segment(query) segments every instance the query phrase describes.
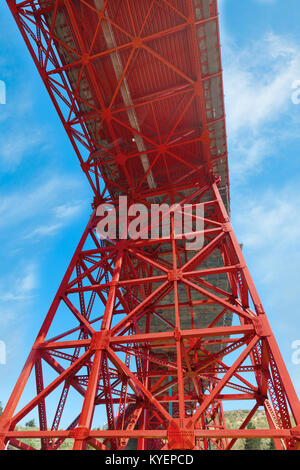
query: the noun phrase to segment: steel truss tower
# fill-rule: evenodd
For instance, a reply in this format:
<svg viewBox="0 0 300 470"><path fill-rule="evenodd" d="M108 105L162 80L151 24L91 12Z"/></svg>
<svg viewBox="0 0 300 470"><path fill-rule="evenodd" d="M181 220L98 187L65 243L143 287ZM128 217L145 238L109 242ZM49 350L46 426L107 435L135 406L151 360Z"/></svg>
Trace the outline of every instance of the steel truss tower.
<svg viewBox="0 0 300 470"><path fill-rule="evenodd" d="M11 1L9 5L93 190L93 212L0 420L0 445L3 450L9 445L21 449L32 449L26 439L38 437L42 449L57 450L70 438L74 449L122 450L130 446L139 449L212 449L229 450L240 438L272 438L277 449L298 449L300 441L300 407L298 399L231 224L229 214L229 190L217 5L215 0L144 0ZM120 214L119 196L128 196L128 203L176 205L176 212L168 212L148 226L146 236L138 239L120 237L103 240L96 235L96 227L101 219L96 208L101 204L109 204ZM203 245L191 250L187 249L188 235L177 232L174 213L181 213L185 204L192 206L193 227L200 218L204 227L194 234L203 236ZM252 402L249 414L239 429L229 429L223 409L224 401ZM266 430L246 429L259 407L265 411L269 426ZM39 418L39 430L20 430L17 425L35 409ZM199 218L193 211L201 203L204 214ZM171 229L167 236L163 232L166 216ZM161 228L155 238L148 235L157 227Z"/></svg>

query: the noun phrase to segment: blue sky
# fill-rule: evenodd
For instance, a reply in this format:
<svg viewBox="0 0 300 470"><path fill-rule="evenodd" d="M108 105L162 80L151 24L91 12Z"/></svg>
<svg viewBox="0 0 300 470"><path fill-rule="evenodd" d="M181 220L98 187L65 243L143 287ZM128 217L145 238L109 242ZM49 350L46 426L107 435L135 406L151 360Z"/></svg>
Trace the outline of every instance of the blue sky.
<svg viewBox="0 0 300 470"><path fill-rule="evenodd" d="M300 107L291 102L292 84L300 78L300 6L298 0L279 0L220 0L221 35L230 166L232 219L239 239L244 245L244 253L286 362L298 392L300 395L300 365L292 364L292 343L300 338L298 294L299 290L300 260L299 236L300 232L300 185L299 164L300 142ZM6 401L59 284L90 214L90 190L78 164L74 152L5 3L0 3L0 79L7 84L7 105L0 105L0 257L1 261L0 284L0 339L7 343L7 364L0 365L1 401Z"/></svg>

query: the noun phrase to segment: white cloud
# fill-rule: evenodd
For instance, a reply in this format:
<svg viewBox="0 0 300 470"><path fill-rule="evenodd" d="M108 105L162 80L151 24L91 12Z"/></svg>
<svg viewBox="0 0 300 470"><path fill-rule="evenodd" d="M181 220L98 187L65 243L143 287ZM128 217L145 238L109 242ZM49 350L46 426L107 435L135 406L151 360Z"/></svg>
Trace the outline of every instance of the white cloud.
<svg viewBox="0 0 300 470"><path fill-rule="evenodd" d="M285 138L285 132L278 131L280 120L283 116L292 121L291 115L296 114L296 107L291 100L293 82L300 77L300 47L283 37L269 33L255 41L249 42L246 48L239 48L226 33L223 37L225 41L223 50L225 98L226 104L231 170L233 177L240 177L251 172L259 170L264 159L272 154L274 150L274 142Z"/></svg>
<svg viewBox="0 0 300 470"><path fill-rule="evenodd" d="M37 280L36 276L35 267L33 266L29 266L25 272L23 276L19 281L18 283L18 287L20 291L26 293L31 291L36 288Z"/></svg>
<svg viewBox="0 0 300 470"><path fill-rule="evenodd" d="M49 130L40 124L35 122L32 112L35 100L34 91L29 83L25 87L23 83L14 83L13 87L10 86L11 76L4 80L7 89L6 98L6 105L1 105L0 124L0 165L1 171L9 173L14 172L21 163L25 157L33 158L37 152L37 148L39 154L50 147ZM7 63L2 66L2 74L4 70L10 70L11 64Z"/></svg>
<svg viewBox="0 0 300 470"><path fill-rule="evenodd" d="M234 178L235 182L239 181L238 178L243 177L259 167L262 162L263 158L271 154L272 150L272 141L265 136L257 136L255 140L249 143L249 137L245 135L241 136L241 134L234 142L234 148L232 149L234 153L230 153L230 159L232 155L233 165L232 171Z"/></svg>
<svg viewBox="0 0 300 470"><path fill-rule="evenodd" d="M13 301L14 302L19 301L23 301L32 298L32 294L34 290L37 286L37 268L35 264L30 264L23 267L19 268L21 269L11 271L7 276L1 278L0 303Z"/></svg>
<svg viewBox="0 0 300 470"><path fill-rule="evenodd" d="M47 148L46 140L46 133L40 129L31 129L26 132L24 129L20 131L12 129L8 132L3 133L2 137L0 137L0 159L2 171L9 172L14 172L26 156L32 160L32 159L35 154L37 149L39 153L43 151Z"/></svg>
<svg viewBox="0 0 300 470"><path fill-rule="evenodd" d="M271 4L276 3L277 0L255 0L255 2L260 3Z"/></svg>
<svg viewBox="0 0 300 470"><path fill-rule="evenodd" d="M275 3L278 1L276 0L252 0L256 3L260 3L267 4ZM218 0L218 4L219 10L223 8L221 7L224 7L225 2L228 3L229 3L230 0Z"/></svg>
<svg viewBox="0 0 300 470"><path fill-rule="evenodd" d="M11 80L12 78L10 74L8 78L2 73L10 70L10 65L4 61L2 56L0 58L1 78L4 82L6 86L6 104L1 106L0 123L10 120L14 122L18 119L24 117L25 119L25 124L28 124L28 120L29 114L33 108L34 100L34 91L27 83L25 87L23 83L14 83L14 88L10 87Z"/></svg>
<svg viewBox="0 0 300 470"><path fill-rule="evenodd" d="M83 202L80 202L73 205L69 205L67 204L60 206L55 207L52 211L54 215L49 217L47 224L41 225L36 228L31 232L24 238L38 238L48 236L53 236L66 225L82 211L84 206ZM53 223L50 222L53 221Z"/></svg>
<svg viewBox="0 0 300 470"><path fill-rule="evenodd" d="M48 236L52 236L56 234L62 227L62 224L53 224L51 225L42 225L38 227L31 232L27 235L24 237L27 238L41 237Z"/></svg>
<svg viewBox="0 0 300 470"><path fill-rule="evenodd" d="M6 365L0 368L1 377L2 381L7 380L8 375L14 370L16 360L20 361L24 356L20 354L27 346L23 344L26 327L32 315L33 305L36 290L39 286L38 279L38 270L37 265L33 262L28 262L23 259L17 263L11 271L0 277L0 340L5 342L6 350Z"/></svg>
<svg viewBox="0 0 300 470"><path fill-rule="evenodd" d="M234 58L230 69L225 74L227 95L229 104L228 109L228 125L231 132L236 133L242 128L246 128L257 131L259 127L267 121L277 120L291 105L291 87L294 80L300 76L300 53L297 45L291 44L282 37L269 33L263 38L251 45L249 49L241 51Z"/></svg>
<svg viewBox="0 0 300 470"><path fill-rule="evenodd" d="M281 188L271 188L250 198L244 194L234 212L234 223L239 239L243 243L245 252L250 259L257 278L267 288L274 299L281 299L281 304L297 302L299 289L298 285L300 258L299 244L300 232L300 221L298 216L300 212L300 205L299 182L293 182Z"/></svg>
<svg viewBox="0 0 300 470"><path fill-rule="evenodd" d="M300 222L299 218L300 208L299 180L281 188L273 188L252 196L244 194L240 197L239 205L233 212L233 222L239 240L244 246L243 251L249 268L252 275L282 353L294 380L295 385L300 392L299 373L299 366L292 365L291 360L293 351L291 347L293 341L300 339L299 328L299 277L300 255L299 247L300 229Z"/></svg>
<svg viewBox="0 0 300 470"><path fill-rule="evenodd" d="M51 226L56 225L63 226L79 213L84 208L84 202L75 200L73 205L60 205L59 202L67 197L71 199L77 194L82 182L69 176L67 178L62 175L51 175L50 177L44 176L37 181L30 181L30 187L24 187L2 197L0 204L0 228L7 228L18 227L20 232L35 223L34 230L39 231L41 235L43 231L42 226L48 227L48 231ZM35 227L38 220L39 226Z"/></svg>
<svg viewBox="0 0 300 470"><path fill-rule="evenodd" d="M78 203L70 204L66 204L58 206L54 209L55 215L58 219L68 219L73 217L77 215L82 209L82 201Z"/></svg>

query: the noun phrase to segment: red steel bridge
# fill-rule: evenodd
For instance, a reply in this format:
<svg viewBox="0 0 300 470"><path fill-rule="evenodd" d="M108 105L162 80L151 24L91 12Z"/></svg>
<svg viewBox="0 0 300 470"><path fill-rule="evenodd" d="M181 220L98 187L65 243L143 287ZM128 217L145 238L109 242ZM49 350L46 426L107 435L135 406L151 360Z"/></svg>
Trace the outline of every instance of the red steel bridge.
<svg viewBox="0 0 300 470"><path fill-rule="evenodd" d="M41 449L57 450L69 439L75 450L88 449L210 449L230 450L239 438L272 438L277 449L298 449L300 441L300 408L298 399L231 224L227 152L217 0L6 0L71 142L82 169L91 186L93 212L4 411L0 423L0 448L32 449L27 439L38 437ZM112 240L99 238L96 233L98 204L110 204L120 212L119 197L127 195L130 204L176 204L180 211L184 204L203 204L203 246L197 250L187 250L185 237L179 237L175 230L174 213L170 214L170 235L135 239L128 237ZM225 400L231 406L249 407L249 414L238 429L229 429L223 409ZM247 429L258 408L264 410L269 425L266 430ZM39 419L39 430L17 427L24 417L35 412Z"/></svg>

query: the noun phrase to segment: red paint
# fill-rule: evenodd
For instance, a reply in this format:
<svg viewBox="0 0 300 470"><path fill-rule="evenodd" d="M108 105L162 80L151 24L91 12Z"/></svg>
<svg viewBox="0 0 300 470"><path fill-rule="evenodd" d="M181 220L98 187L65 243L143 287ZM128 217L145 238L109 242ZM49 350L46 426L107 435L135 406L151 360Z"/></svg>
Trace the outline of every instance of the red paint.
<svg viewBox="0 0 300 470"><path fill-rule="evenodd" d="M93 2L85 0L41 2L9 0L9 6L94 192L94 209L102 201L116 205L119 194L128 195L131 202L205 203L205 246L197 252L187 252L183 243L174 236L174 229L168 239L144 240L121 240L111 244L98 241L95 232L97 217L93 213L0 420L0 443L3 450L8 442L19 449L31 449L18 439L39 437L43 449L57 449L68 436L74 439L74 449L124 449L130 438L137 439L137 449L230 449L238 438L272 437L277 448L299 448L300 405L227 214L229 191L221 60L216 0L139 1L135 0ZM239 430L228 430L222 404L227 400L253 400L253 408ZM82 406L74 409L73 421L61 431L63 413L72 388L82 399ZM270 430L246 430L246 425L260 406L266 411ZM16 425L37 407L40 431L15 431ZM49 336L50 325L63 307L70 319L70 329ZM35 374L36 389L33 399L17 412L18 404L30 375ZM93 422L95 407L103 407L109 429L95 430L100 423ZM46 363L58 374L51 382L44 371ZM61 384L62 388L55 405L46 403ZM215 105L211 91L215 84L218 91ZM226 276L227 287L221 286L218 276ZM297 425L293 430L289 414L290 410ZM215 41L209 54L207 47L208 41ZM220 150L216 132L223 143Z"/></svg>

